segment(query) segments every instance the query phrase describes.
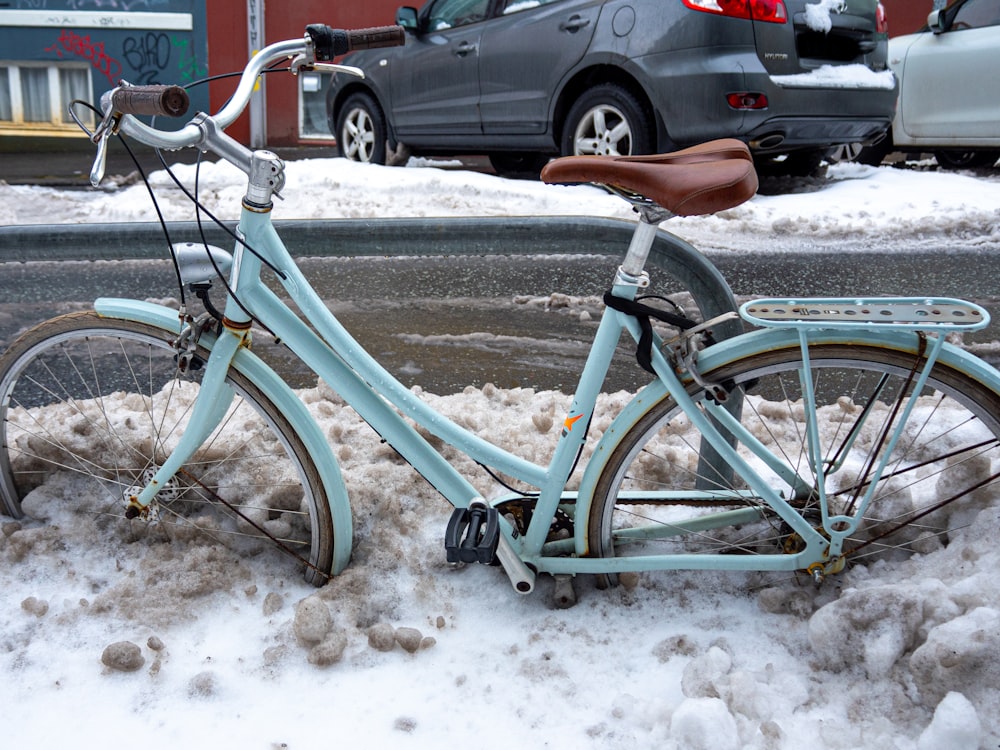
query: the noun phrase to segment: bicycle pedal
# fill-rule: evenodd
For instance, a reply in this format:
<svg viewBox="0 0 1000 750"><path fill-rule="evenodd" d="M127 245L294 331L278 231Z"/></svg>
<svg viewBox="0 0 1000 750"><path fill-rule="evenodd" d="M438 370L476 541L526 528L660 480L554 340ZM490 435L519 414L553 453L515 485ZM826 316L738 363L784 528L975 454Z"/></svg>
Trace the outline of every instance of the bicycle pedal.
<svg viewBox="0 0 1000 750"><path fill-rule="evenodd" d="M448 563L472 563L493 564L499 540L499 514L496 508L477 504L467 508L457 508L453 511L446 530L445 544Z"/></svg>

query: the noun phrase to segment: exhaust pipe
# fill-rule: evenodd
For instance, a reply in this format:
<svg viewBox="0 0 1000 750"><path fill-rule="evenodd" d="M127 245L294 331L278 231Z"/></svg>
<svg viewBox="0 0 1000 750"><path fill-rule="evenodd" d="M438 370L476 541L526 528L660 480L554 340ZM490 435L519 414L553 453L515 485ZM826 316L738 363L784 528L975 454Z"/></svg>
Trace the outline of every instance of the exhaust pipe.
<svg viewBox="0 0 1000 750"><path fill-rule="evenodd" d="M765 136L759 139L752 140L749 144L752 149L759 150L773 150L777 148L784 142L785 138L784 134L778 133L774 133Z"/></svg>

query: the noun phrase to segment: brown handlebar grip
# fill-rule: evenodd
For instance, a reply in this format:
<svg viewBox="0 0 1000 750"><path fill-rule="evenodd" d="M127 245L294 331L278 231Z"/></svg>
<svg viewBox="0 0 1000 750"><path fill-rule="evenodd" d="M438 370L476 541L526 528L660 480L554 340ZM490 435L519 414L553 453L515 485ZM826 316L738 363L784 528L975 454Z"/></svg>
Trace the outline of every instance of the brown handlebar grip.
<svg viewBox="0 0 1000 750"><path fill-rule="evenodd" d="M405 44L405 30L400 26L394 25L347 31L349 50L358 50L383 47L401 46Z"/></svg>
<svg viewBox="0 0 1000 750"><path fill-rule="evenodd" d="M173 117L181 117L187 112L190 102L187 91L178 85L136 85L117 89L112 96L111 102L114 110L123 114L142 115L159 115Z"/></svg>

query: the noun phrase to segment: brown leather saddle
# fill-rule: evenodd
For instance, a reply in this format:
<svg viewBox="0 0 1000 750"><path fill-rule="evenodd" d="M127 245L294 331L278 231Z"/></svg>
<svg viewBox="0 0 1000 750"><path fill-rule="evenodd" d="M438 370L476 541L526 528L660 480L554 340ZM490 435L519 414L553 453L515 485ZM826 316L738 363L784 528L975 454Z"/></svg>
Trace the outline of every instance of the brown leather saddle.
<svg viewBox="0 0 1000 750"><path fill-rule="evenodd" d="M641 156L574 156L558 158L548 163L541 172L541 179L548 183L596 183L643 196L676 215L687 216L710 214L737 206L749 199L757 192L758 182L750 152L745 143L736 139L719 139L670 153Z"/></svg>

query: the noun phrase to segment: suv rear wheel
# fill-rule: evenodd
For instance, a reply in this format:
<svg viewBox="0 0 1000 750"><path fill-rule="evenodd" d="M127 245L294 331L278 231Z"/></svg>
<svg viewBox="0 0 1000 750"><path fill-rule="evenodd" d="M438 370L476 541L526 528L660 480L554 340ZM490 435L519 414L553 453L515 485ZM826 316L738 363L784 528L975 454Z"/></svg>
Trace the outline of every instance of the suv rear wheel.
<svg viewBox="0 0 1000 750"><path fill-rule="evenodd" d="M541 170L551 158L550 154L530 152L496 152L488 155L491 165L498 175L509 178L526 179L538 179Z"/></svg>
<svg viewBox="0 0 1000 750"><path fill-rule="evenodd" d="M602 84L585 91L573 104L564 123L561 147L562 155L635 155L652 153L655 147L652 117L640 101L629 91L615 84Z"/></svg>
<svg viewBox="0 0 1000 750"><path fill-rule="evenodd" d="M872 166L879 166L888 155L893 152L894 147L890 130L883 139L873 145L863 148L855 159L860 163Z"/></svg>
<svg viewBox="0 0 1000 750"><path fill-rule="evenodd" d="M819 169L826 156L828 149L810 149L797 151L781 155L754 155L755 168L761 177L808 177L818 174Z"/></svg>
<svg viewBox="0 0 1000 750"><path fill-rule="evenodd" d="M336 126L336 135L338 154L353 161L380 164L385 164L387 130L383 111L373 97L366 93L358 92L348 97L338 115Z"/></svg>

